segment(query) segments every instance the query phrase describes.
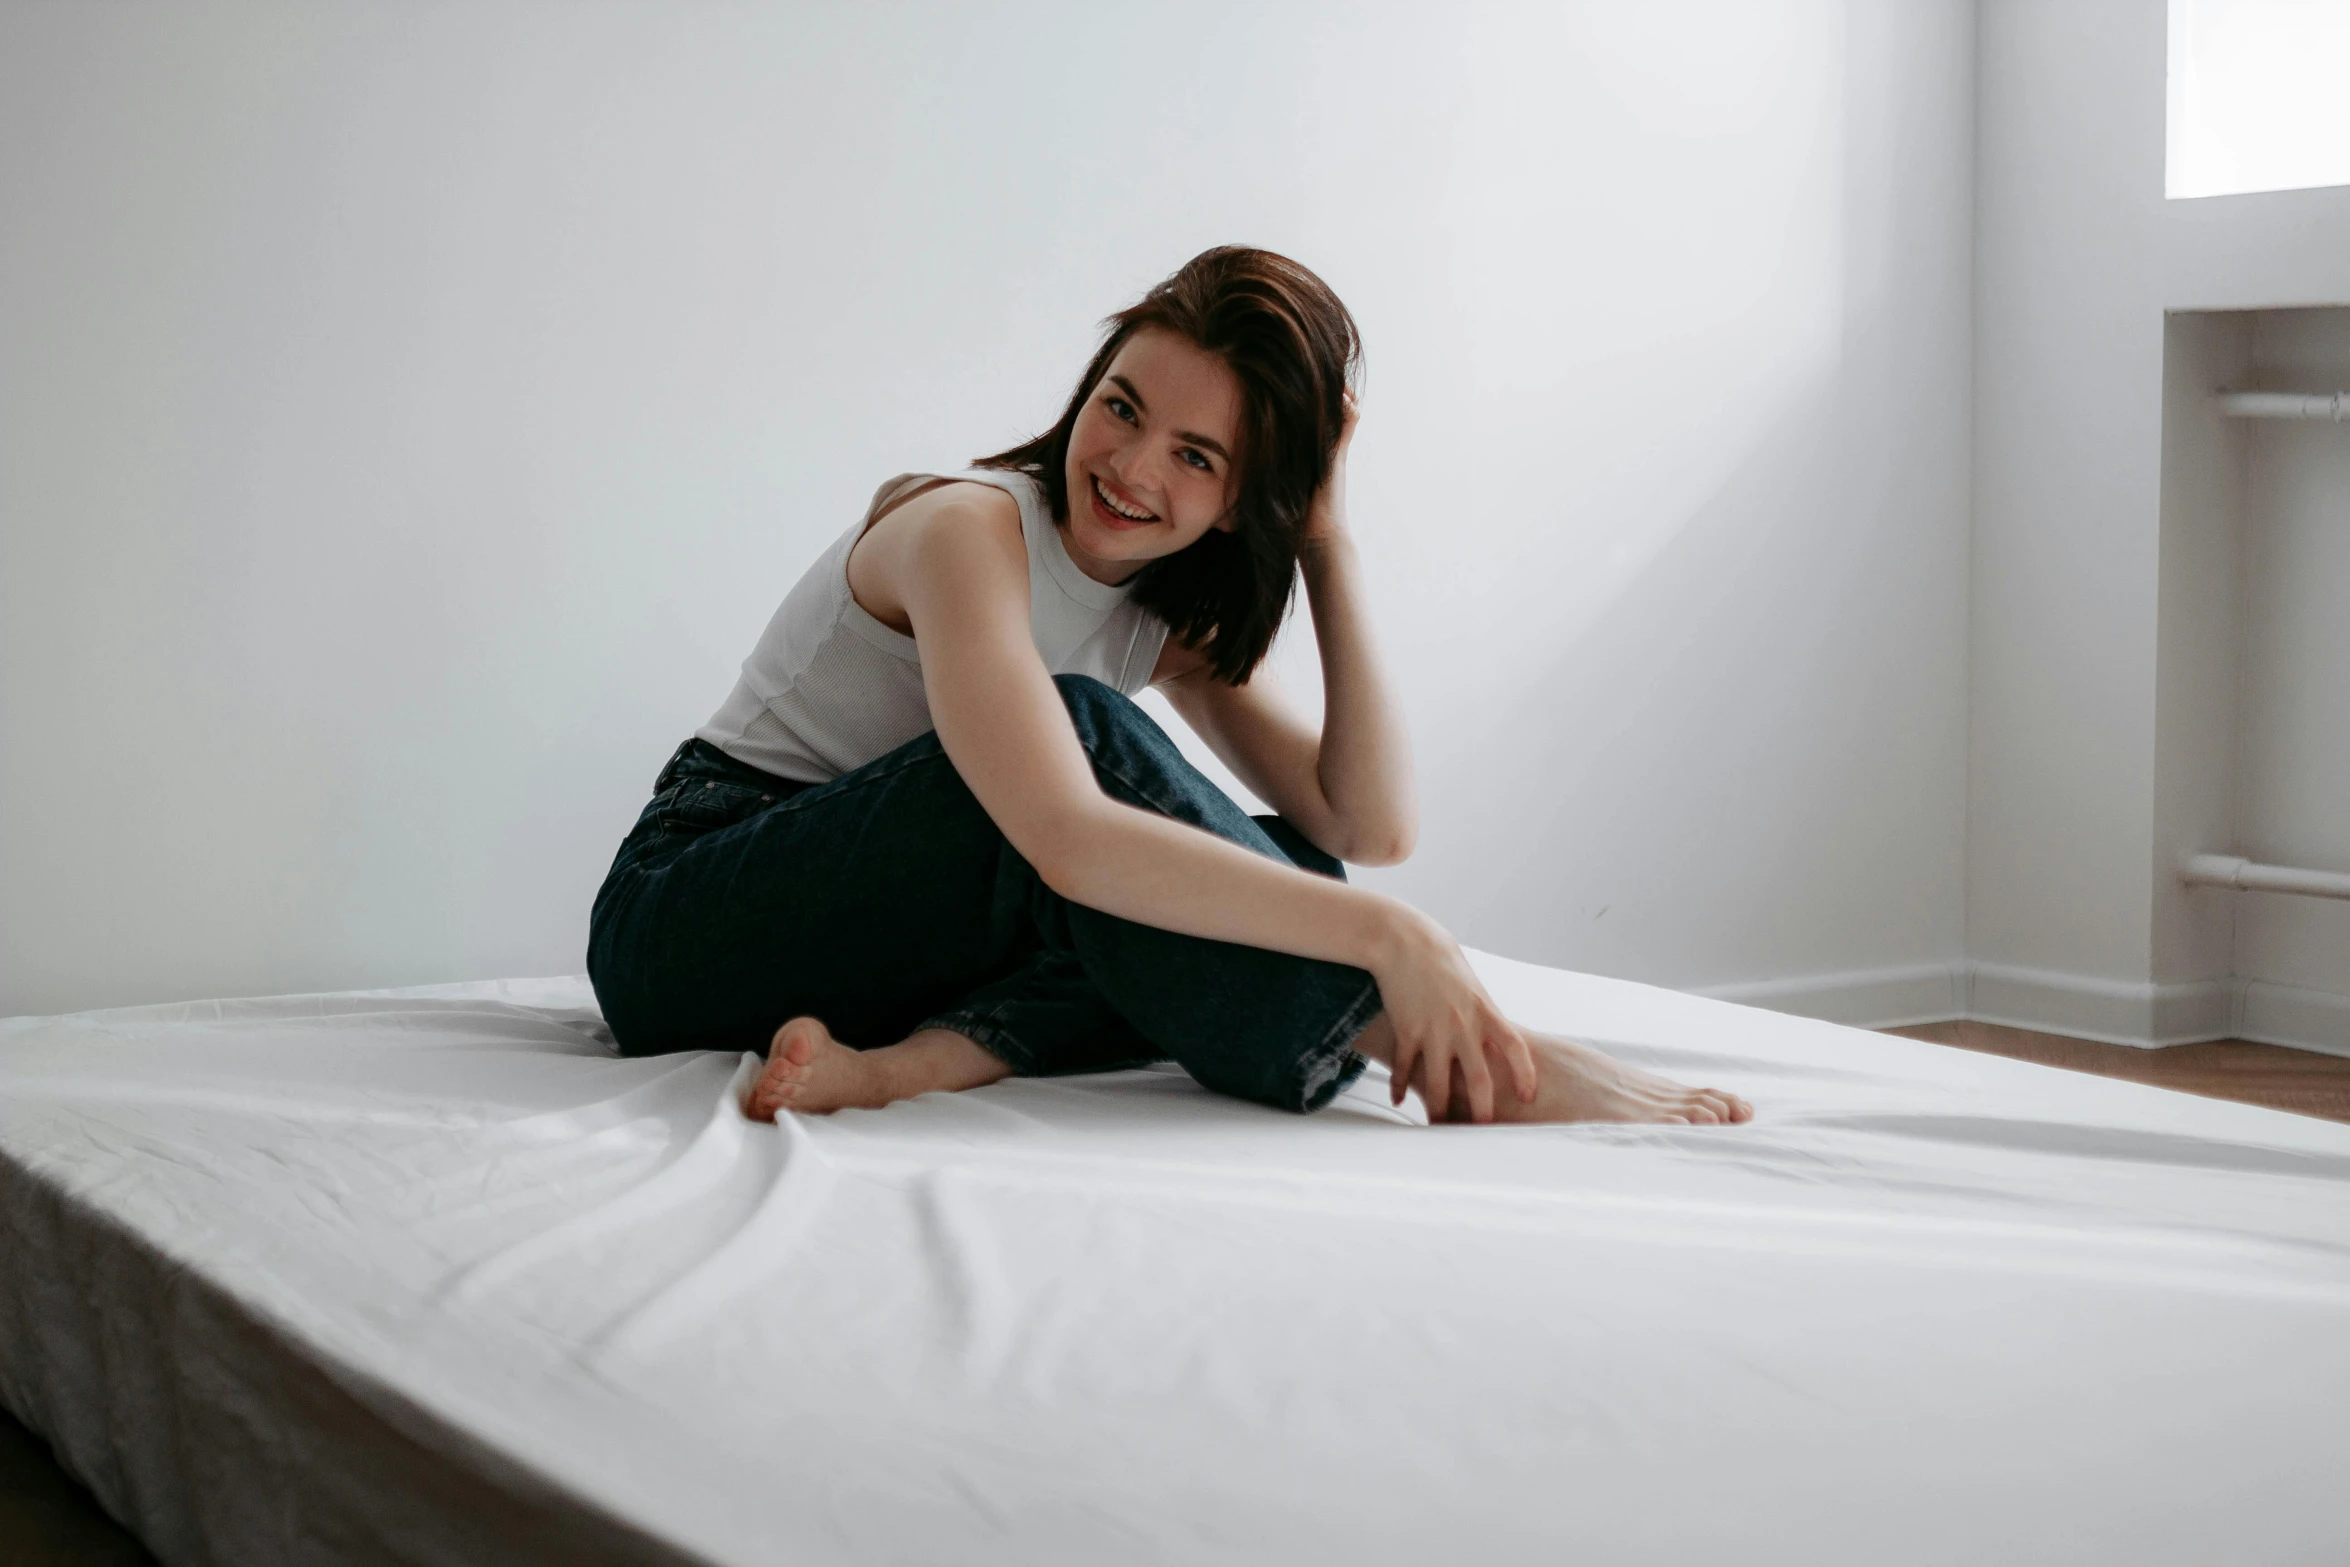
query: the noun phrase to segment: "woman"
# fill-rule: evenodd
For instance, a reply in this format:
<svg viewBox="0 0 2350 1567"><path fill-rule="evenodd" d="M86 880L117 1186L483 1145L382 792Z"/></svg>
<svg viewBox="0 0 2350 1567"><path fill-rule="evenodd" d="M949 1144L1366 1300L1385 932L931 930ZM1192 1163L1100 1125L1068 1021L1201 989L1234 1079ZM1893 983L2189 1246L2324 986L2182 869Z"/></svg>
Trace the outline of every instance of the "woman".
<svg viewBox="0 0 2350 1567"><path fill-rule="evenodd" d="M1409 854L1415 830L1407 741L1372 645L1343 493L1358 337L1345 306L1306 268L1264 251L1225 246L1202 254L1117 317L1053 429L956 477L902 475L791 591L723 708L669 760L598 896L591 924L590 974L620 1046L632 1055L699 1047L766 1050L747 1111L819 1113L1029 1075L1101 1070L1172 1058L1210 1089L1298 1112L1320 1108L1374 1058L1389 1066L1395 1102L1414 1087L1434 1120L1736 1122L1752 1115L1742 1099L1636 1072L1585 1046L1518 1028L1497 1010L1448 932L1403 902L1345 884L1339 863L1392 864ZM1261 663L1303 568L1327 695L1320 732L1293 711ZM1129 695L1152 684L1278 815L1252 818L1193 769Z"/></svg>

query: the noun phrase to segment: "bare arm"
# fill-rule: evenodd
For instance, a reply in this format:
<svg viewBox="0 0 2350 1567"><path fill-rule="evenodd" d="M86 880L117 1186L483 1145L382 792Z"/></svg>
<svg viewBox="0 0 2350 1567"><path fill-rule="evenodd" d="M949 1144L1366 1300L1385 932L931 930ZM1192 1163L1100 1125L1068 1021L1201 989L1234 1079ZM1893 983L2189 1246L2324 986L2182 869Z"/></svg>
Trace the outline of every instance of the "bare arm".
<svg viewBox="0 0 2350 1567"><path fill-rule="evenodd" d="M862 577L903 613L919 643L931 714L946 753L991 819L1054 891L1085 906L1162 929L1363 967L1376 977L1397 1035L1399 1068L1424 1055L1430 1083L1448 1082L1451 1061L1459 1060L1474 1103L1490 1114L1492 1082L1487 1048L1502 1056L1525 1097L1534 1091L1533 1061L1523 1041L1482 990L1450 936L1425 916L1394 899L1289 867L1182 823L1116 802L1101 791L1056 688L1034 648L1028 617L1026 557L1013 505L941 492L878 525L859 550Z"/></svg>
<svg viewBox="0 0 2350 1567"><path fill-rule="evenodd" d="M1216 682L1203 667L1180 675L1163 686L1171 703L1239 778L1317 846L1351 864L1390 865L1409 857L1416 839L1416 809L1409 747L1399 707L1377 659L1363 607L1357 556L1351 539L1342 535L1309 547L1303 565L1323 673L1324 717L1319 731L1295 708L1275 674L1263 665L1239 688Z"/></svg>
<svg viewBox="0 0 2350 1567"><path fill-rule="evenodd" d="M1284 866L1195 828L1116 801L1101 791L1049 674L1035 651L1028 618L1026 558L1013 511L957 501L906 517L896 542L905 611L922 650L925 685L941 744L992 820L1053 890L1089 907L1165 929L1372 968L1383 955L1408 909L1392 900Z"/></svg>
<svg viewBox="0 0 2350 1567"><path fill-rule="evenodd" d="M1291 704L1270 668L1261 668L1239 688L1214 681L1203 666L1178 675L1164 686L1173 706L1245 783L1317 846L1345 861L1369 865L1394 864L1410 856L1417 822L1409 744L1400 708L1378 658L1365 603L1359 559L1345 519L1345 463L1356 419L1351 397L1346 428L1309 525L1302 567L1323 672L1324 714L1319 733Z"/></svg>

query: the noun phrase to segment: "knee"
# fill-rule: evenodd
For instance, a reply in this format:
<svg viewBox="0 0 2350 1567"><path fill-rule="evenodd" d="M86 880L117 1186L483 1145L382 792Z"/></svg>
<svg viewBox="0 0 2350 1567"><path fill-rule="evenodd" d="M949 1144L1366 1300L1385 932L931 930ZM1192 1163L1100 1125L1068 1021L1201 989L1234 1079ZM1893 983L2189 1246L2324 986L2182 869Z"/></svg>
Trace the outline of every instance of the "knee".
<svg viewBox="0 0 2350 1567"><path fill-rule="evenodd" d="M1155 731L1158 727L1132 700L1101 680L1081 674L1060 674L1052 677L1082 739L1093 733L1109 733L1145 726Z"/></svg>
<svg viewBox="0 0 2350 1567"><path fill-rule="evenodd" d="M1215 783L1195 769L1168 733L1132 700L1099 680L1077 674L1054 677L1099 785L1114 798L1208 830L1258 852L1280 858L1283 850ZM1319 852L1297 837L1304 855L1319 856ZM1326 874L1340 874L1335 861L1327 862Z"/></svg>
<svg viewBox="0 0 2350 1567"><path fill-rule="evenodd" d="M1102 681L1085 675L1061 674L1054 678L1081 744L1097 761L1113 755L1134 759L1149 757L1162 764L1168 759L1180 760L1180 754L1161 728L1134 701Z"/></svg>
<svg viewBox="0 0 2350 1567"><path fill-rule="evenodd" d="M1174 801L1213 787L1197 774L1165 731L1131 699L1101 681L1087 676L1063 674L1054 677L1080 742L1106 788L1121 785L1140 794L1163 813L1175 814Z"/></svg>

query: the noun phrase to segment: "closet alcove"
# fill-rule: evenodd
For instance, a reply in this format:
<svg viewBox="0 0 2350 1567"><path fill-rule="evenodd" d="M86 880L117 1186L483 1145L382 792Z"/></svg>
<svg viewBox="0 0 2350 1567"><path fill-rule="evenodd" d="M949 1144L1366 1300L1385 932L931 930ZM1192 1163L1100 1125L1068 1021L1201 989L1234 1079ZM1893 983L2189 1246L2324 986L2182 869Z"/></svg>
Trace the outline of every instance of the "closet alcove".
<svg viewBox="0 0 2350 1567"><path fill-rule="evenodd" d="M2172 311L2165 320L2154 864L2154 974L2196 1017L2193 1031L2350 1054L2350 838L2350 305L2239 311Z"/></svg>

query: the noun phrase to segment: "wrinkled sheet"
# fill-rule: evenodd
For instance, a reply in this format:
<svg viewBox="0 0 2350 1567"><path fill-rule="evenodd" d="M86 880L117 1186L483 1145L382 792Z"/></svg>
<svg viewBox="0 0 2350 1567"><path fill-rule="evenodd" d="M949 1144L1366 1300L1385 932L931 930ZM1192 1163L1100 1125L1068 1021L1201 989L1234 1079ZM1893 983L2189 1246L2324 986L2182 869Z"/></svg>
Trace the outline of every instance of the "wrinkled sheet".
<svg viewBox="0 0 2350 1567"><path fill-rule="evenodd" d="M2350 1559L2350 1126L2163 1092L1480 955L1476 964L1513 1015L1754 1100L1750 1127L1428 1128L1389 1108L1377 1069L1324 1114L1302 1119L1207 1095L1174 1068L1032 1081L765 1127L735 1108L748 1056L614 1057L583 981L540 981L131 1009L0 1024L0 1394L172 1560L269 1561L348 1553L417 1559L971 1563L1340 1562L2336 1562Z"/></svg>

